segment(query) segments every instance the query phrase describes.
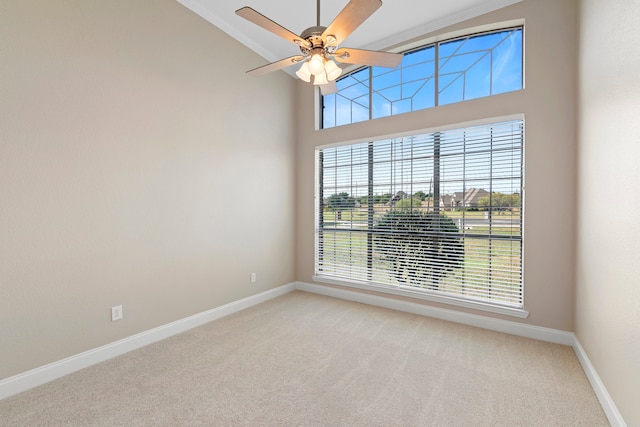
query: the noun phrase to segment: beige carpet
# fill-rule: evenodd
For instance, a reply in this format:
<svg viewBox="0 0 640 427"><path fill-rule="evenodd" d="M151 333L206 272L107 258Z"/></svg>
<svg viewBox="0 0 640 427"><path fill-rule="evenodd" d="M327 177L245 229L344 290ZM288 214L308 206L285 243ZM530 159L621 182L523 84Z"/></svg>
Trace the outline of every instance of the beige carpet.
<svg viewBox="0 0 640 427"><path fill-rule="evenodd" d="M571 348L297 291L276 299L76 373L0 402L0 425L5 426L183 426L202 425L317 426L608 426L606 418Z"/></svg>

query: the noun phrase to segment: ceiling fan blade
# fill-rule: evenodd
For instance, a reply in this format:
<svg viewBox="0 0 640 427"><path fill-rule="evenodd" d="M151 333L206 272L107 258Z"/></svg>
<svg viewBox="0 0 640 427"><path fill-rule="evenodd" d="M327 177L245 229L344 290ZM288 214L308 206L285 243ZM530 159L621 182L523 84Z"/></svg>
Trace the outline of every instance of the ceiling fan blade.
<svg viewBox="0 0 640 427"><path fill-rule="evenodd" d="M403 54L386 52L347 48L340 48L332 55L336 61L343 63L354 64L358 64L391 68L395 68L399 65L403 58Z"/></svg>
<svg viewBox="0 0 640 427"><path fill-rule="evenodd" d="M324 85L320 85L321 94L323 95L327 95L335 93L338 91L337 86L335 81L330 81L328 84Z"/></svg>
<svg viewBox="0 0 640 427"><path fill-rule="evenodd" d="M325 40L328 35L333 35L336 39L335 45L342 43L347 37L382 5L382 0L351 0L338 15L322 34L322 39Z"/></svg>
<svg viewBox="0 0 640 427"><path fill-rule="evenodd" d="M292 32L266 17L250 7L244 7L235 11L235 13L239 16L269 31L274 34L300 46L310 47L310 43Z"/></svg>
<svg viewBox="0 0 640 427"><path fill-rule="evenodd" d="M299 63L306 58L301 55L297 55L291 57L280 60L248 71L246 73L255 76L259 76L291 66Z"/></svg>

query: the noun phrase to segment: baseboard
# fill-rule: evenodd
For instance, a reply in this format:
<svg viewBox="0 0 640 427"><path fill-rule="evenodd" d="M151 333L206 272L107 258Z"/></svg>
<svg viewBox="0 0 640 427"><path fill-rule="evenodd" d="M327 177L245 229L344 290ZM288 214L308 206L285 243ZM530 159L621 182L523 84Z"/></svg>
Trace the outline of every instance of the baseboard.
<svg viewBox="0 0 640 427"><path fill-rule="evenodd" d="M294 287L298 290L376 306L425 316L467 325L534 339L570 346L574 349L580 363L612 427L627 427L625 422L574 333L543 327L535 326L456 311L380 296L351 291L351 290L301 282L296 282Z"/></svg>
<svg viewBox="0 0 640 427"><path fill-rule="evenodd" d="M391 309L425 316L495 331L565 345L572 346L574 341L574 333L536 326L452 310L401 300L386 297L362 293L340 288L331 287L301 282L295 282L295 288L304 291Z"/></svg>
<svg viewBox="0 0 640 427"><path fill-rule="evenodd" d="M0 381L0 400L11 396L93 365L218 319L288 293L294 290L298 290L439 319L564 345L572 346L590 383L596 394L611 425L615 427L627 427L622 417L580 343L574 333L498 319L451 310L343 289L301 282L294 282L164 325L20 374Z"/></svg>
<svg viewBox="0 0 640 427"><path fill-rule="evenodd" d="M626 427L627 425L608 392L604 384L601 380L585 351L578 339L574 333L574 341L573 348L590 383L612 427Z"/></svg>
<svg viewBox="0 0 640 427"><path fill-rule="evenodd" d="M5 379L0 381L0 400L11 396L93 365L180 333L280 296L295 290L295 284L288 284L226 304L221 306L117 341L61 360Z"/></svg>

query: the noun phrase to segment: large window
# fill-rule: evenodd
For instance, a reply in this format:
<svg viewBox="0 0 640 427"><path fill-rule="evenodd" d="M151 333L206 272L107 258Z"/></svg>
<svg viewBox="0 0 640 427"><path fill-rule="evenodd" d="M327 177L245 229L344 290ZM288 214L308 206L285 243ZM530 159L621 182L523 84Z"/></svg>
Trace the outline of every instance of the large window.
<svg viewBox="0 0 640 427"><path fill-rule="evenodd" d="M518 27L462 37L428 45L405 53L403 60L397 68L365 67L348 74L337 81L338 93L323 96L322 124L324 128L328 128L467 100L521 89L523 85L523 56L522 27Z"/></svg>
<svg viewBox="0 0 640 427"><path fill-rule="evenodd" d="M518 309L523 308L522 262L523 142L524 136L523 121L521 119L412 136L317 149L316 257L315 273L317 280L326 280L421 296L479 303Z"/></svg>

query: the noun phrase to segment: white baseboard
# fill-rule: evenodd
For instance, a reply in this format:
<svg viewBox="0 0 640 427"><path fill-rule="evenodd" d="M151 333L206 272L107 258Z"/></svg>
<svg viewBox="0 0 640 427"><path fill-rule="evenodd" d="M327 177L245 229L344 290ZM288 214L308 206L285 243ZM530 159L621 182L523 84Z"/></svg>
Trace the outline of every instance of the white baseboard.
<svg viewBox="0 0 640 427"><path fill-rule="evenodd" d="M420 315L501 332L569 346L573 344L574 336L571 332L567 332L554 329L530 325L447 309L440 308L412 302L357 292L345 289L300 282L295 282L295 288L304 291L362 303Z"/></svg>
<svg viewBox="0 0 640 427"><path fill-rule="evenodd" d="M576 336L574 333L548 328L530 325L451 310L380 296L351 291L351 290L301 282L295 282L295 288L299 290L366 304L425 316L467 325L563 345L571 346L574 350L583 369L612 427L626 427L626 424Z"/></svg>
<svg viewBox="0 0 640 427"><path fill-rule="evenodd" d="M612 427L626 427L627 425L608 392L606 388L589 359L584 349L575 334L573 348L590 383Z"/></svg>
<svg viewBox="0 0 640 427"><path fill-rule="evenodd" d="M626 427L626 424L574 333L467 313L343 289L301 282L297 282L285 285L161 326L88 351L61 360L0 381L0 400L109 359L237 312L293 291L298 290L439 319L548 342L572 346L596 394L611 425L615 427Z"/></svg>
<svg viewBox="0 0 640 427"><path fill-rule="evenodd" d="M49 364L5 379L0 381L0 400L98 363L191 329L285 294L295 290L295 284L288 284L203 312L120 340Z"/></svg>

